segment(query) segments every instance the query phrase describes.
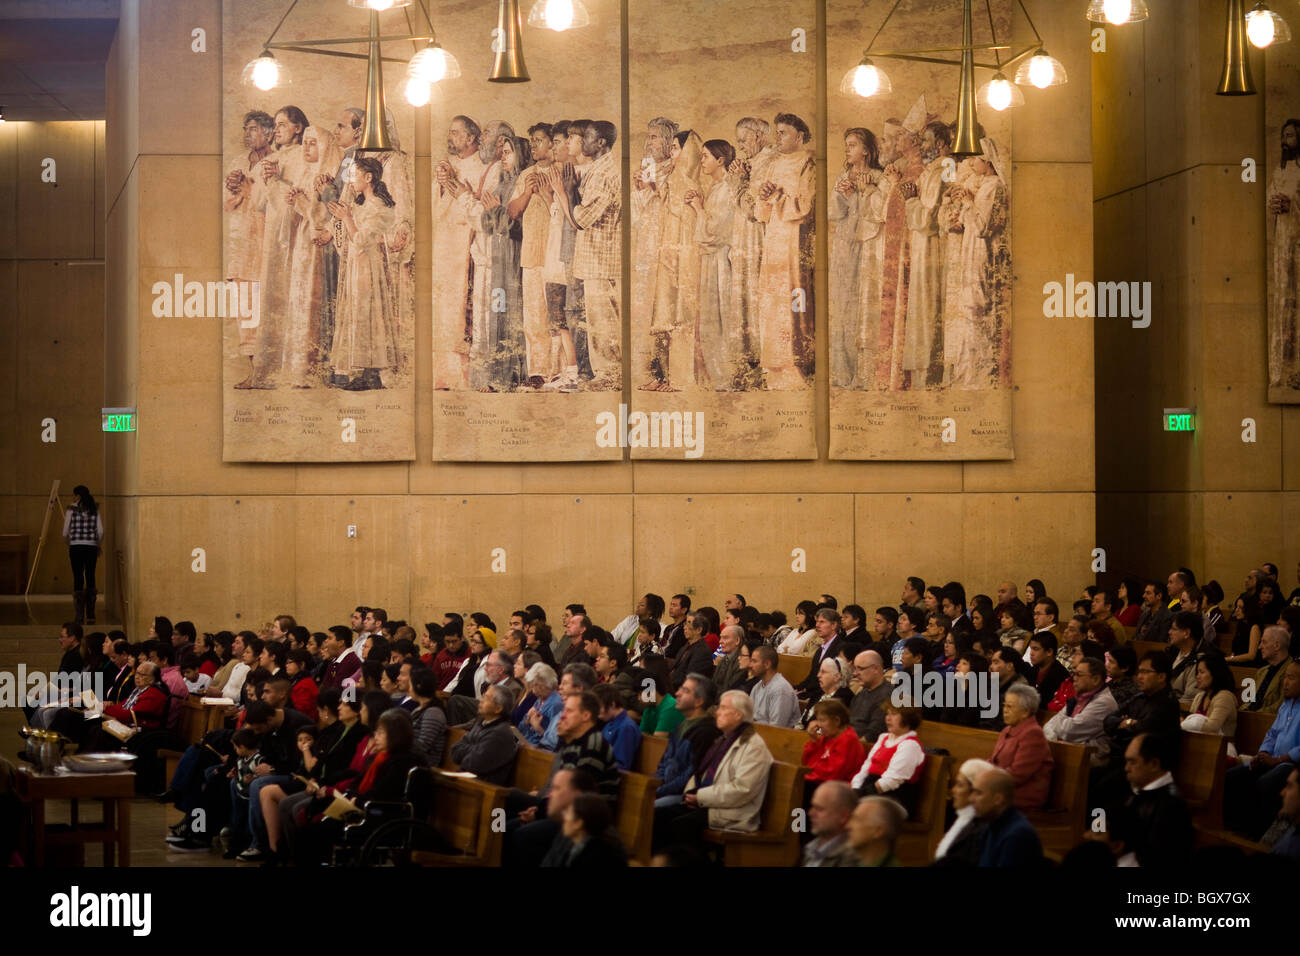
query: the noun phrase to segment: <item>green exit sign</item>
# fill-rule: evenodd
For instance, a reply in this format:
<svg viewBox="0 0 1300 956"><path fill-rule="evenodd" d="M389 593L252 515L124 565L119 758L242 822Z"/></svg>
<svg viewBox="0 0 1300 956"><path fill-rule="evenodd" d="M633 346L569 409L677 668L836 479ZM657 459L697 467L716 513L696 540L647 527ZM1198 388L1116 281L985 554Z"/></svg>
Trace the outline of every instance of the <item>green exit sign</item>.
<svg viewBox="0 0 1300 956"><path fill-rule="evenodd" d="M136 432L136 408L103 408L102 413L102 432Z"/></svg>
<svg viewBox="0 0 1300 956"><path fill-rule="evenodd" d="M1194 432L1196 427L1196 418L1195 409L1164 409L1163 416L1163 430L1170 432Z"/></svg>

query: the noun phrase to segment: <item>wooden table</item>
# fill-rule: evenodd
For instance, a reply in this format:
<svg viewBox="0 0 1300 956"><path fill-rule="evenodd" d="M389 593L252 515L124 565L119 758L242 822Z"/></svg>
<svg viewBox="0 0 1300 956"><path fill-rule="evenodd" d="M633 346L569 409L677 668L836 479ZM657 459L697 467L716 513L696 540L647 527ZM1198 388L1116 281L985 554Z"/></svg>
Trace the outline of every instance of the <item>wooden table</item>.
<svg viewBox="0 0 1300 956"><path fill-rule="evenodd" d="M27 835L31 850L31 859L36 868L45 866L45 845L103 843L104 866L130 866L130 800L135 796L135 773L130 771L116 773L88 774L44 775L27 766L18 766L15 775L15 792L30 808L30 831ZM46 800L67 799L71 803L70 830L51 832L46 831ZM83 824L78 819L80 800L99 800L102 805L102 821ZM115 864L115 847L120 864Z"/></svg>

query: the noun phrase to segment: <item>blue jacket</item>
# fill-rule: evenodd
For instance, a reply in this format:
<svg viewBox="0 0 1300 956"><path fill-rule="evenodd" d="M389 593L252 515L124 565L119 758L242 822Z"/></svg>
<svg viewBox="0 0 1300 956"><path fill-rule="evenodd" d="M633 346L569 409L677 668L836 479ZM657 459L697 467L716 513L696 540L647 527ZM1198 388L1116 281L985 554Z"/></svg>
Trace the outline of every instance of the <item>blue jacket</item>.
<svg viewBox="0 0 1300 956"><path fill-rule="evenodd" d="M563 708L564 699L557 691L553 691L544 701L539 701L534 705L543 718L543 731L536 731L526 720L520 722L519 729L527 743L552 751L558 750L558 735L557 731L558 717Z"/></svg>
<svg viewBox="0 0 1300 956"><path fill-rule="evenodd" d="M1260 747L1259 751L1300 764L1300 698L1283 701L1278 710L1276 717Z"/></svg>
<svg viewBox="0 0 1300 956"><path fill-rule="evenodd" d="M1025 815L1017 808L1011 807L986 828L979 863L979 867L1023 867L1040 865L1043 859L1041 843L1037 833Z"/></svg>
<svg viewBox="0 0 1300 956"><path fill-rule="evenodd" d="M641 736L639 727L625 709L618 716L604 724L602 728L602 735L609 742L619 768L626 771L633 771Z"/></svg>
<svg viewBox="0 0 1300 956"><path fill-rule="evenodd" d="M656 797L662 797L682 794L694 770L694 756L691 742L682 735L686 724L678 724L670 734L666 748L655 774L663 781L656 792Z"/></svg>

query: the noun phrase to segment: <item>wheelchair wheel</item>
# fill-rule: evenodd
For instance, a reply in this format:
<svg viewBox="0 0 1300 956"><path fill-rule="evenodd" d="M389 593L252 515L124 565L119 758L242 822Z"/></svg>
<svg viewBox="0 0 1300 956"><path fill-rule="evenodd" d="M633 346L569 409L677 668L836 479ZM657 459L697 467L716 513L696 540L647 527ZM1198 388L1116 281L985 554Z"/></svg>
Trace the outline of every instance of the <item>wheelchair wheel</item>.
<svg viewBox="0 0 1300 956"><path fill-rule="evenodd" d="M443 853L454 852L445 839L433 826L424 821L413 819L388 821L380 826L370 835L362 846L357 858L357 865L369 867L382 866L413 866L410 856L412 850L424 850Z"/></svg>

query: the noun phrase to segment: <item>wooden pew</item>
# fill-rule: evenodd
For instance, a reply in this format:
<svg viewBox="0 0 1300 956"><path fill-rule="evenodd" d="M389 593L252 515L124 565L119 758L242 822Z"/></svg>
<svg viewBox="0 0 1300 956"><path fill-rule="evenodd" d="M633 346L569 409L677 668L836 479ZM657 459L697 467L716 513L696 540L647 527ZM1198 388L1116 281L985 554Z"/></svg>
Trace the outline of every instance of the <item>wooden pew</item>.
<svg viewBox="0 0 1300 956"><path fill-rule="evenodd" d="M812 666L813 655L800 656L780 654L778 658L778 672L796 687L806 679Z"/></svg>
<svg viewBox="0 0 1300 956"><path fill-rule="evenodd" d="M447 854L424 851L412 851L412 862L428 866L501 866L504 832L493 826L494 819L504 819L507 790L475 779L453 777L435 773L430 822L447 841L463 853Z"/></svg>
<svg viewBox="0 0 1300 956"><path fill-rule="evenodd" d="M635 768L636 772L651 777L656 776L660 762L667 748L668 738L642 735L636 757Z"/></svg>
<svg viewBox="0 0 1300 956"><path fill-rule="evenodd" d="M1238 754L1256 754L1276 717L1276 713L1238 711L1235 741Z"/></svg>
<svg viewBox="0 0 1300 956"><path fill-rule="evenodd" d="M907 866L925 866L931 861L943 836L949 789L950 774L954 769L952 759L933 754L927 756L926 766L920 785L916 814L904 824L896 849L896 856L901 864Z"/></svg>
<svg viewBox="0 0 1300 956"><path fill-rule="evenodd" d="M771 766L759 829L751 833L706 829L703 834L704 841L723 846L724 866L793 866L797 864L799 853L798 835L793 828L793 811L801 806L806 768L782 762L774 762Z"/></svg>
<svg viewBox="0 0 1300 956"><path fill-rule="evenodd" d="M811 738L807 732L763 724L755 724L755 729L767 745L775 760L801 766L804 746Z"/></svg>
<svg viewBox="0 0 1300 956"><path fill-rule="evenodd" d="M1180 736L1179 762L1174 774L1176 783L1186 800L1196 826L1220 831L1223 827L1223 795L1226 767L1228 738L1222 735L1183 731Z"/></svg>
<svg viewBox="0 0 1300 956"><path fill-rule="evenodd" d="M183 702L177 729L177 732L185 747L201 743L204 737L209 731L222 728L228 708L204 705L196 696L189 696ZM184 751L163 748L158 750L158 757L164 761L165 770L164 787L169 786Z"/></svg>
<svg viewBox="0 0 1300 956"><path fill-rule="evenodd" d="M1090 747L1053 741L1049 743L1053 758L1053 769L1047 805L1041 809L1027 811L1026 815L1037 830L1045 850L1065 851L1074 846L1087 826L1087 790L1090 766ZM918 734L924 746L948 751L953 760L953 774L966 759L989 759L999 736L996 732L929 721L922 724Z"/></svg>

